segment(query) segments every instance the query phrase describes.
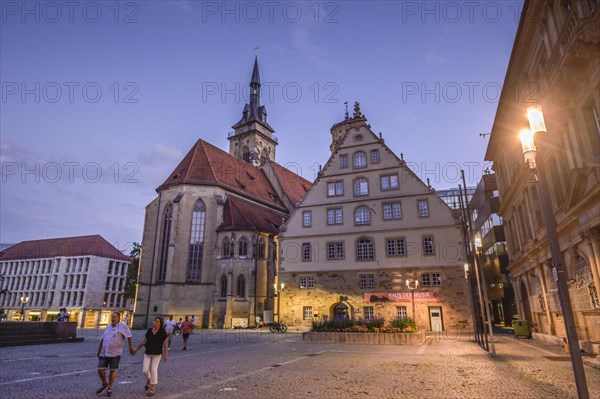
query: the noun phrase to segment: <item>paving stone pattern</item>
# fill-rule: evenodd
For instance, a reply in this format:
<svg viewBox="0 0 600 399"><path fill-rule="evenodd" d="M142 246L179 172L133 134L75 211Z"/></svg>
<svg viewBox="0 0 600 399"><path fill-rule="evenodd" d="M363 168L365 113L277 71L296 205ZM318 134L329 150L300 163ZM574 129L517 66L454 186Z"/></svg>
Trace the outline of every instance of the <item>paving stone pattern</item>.
<svg viewBox="0 0 600 399"><path fill-rule="evenodd" d="M182 337L175 337L168 362L160 365L156 397L163 398L386 398L573 398L577 396L570 362L561 348L529 340L519 341L511 337L499 337L496 343L497 357L493 358L466 337L459 339L430 335L423 345L410 346L345 344L302 342L299 333L276 334L234 331L202 331L191 336L187 352L182 350ZM0 348L0 398L92 398L99 385L96 369L97 332L85 331L86 341L81 343ZM113 398L144 398L144 378L141 372L143 353L132 358L126 351L122 359ZM600 370L585 366L591 397L600 399ZM141 342L143 331L134 331L134 343Z"/></svg>

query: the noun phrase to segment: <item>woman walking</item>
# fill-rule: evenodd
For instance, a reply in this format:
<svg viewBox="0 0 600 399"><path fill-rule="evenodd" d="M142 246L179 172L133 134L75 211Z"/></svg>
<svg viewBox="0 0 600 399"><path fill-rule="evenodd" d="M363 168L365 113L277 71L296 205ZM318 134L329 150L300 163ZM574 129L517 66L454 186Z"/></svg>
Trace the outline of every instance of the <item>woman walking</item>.
<svg viewBox="0 0 600 399"><path fill-rule="evenodd" d="M164 351L164 361L168 361L168 353L167 334L163 326L163 321L161 317L156 317L153 322L153 327L146 332L144 340L134 349L134 356L143 345L145 348L145 352L143 364L143 372L146 378L146 383L145 388L148 396L153 396L155 392L155 388L158 382L158 366Z"/></svg>

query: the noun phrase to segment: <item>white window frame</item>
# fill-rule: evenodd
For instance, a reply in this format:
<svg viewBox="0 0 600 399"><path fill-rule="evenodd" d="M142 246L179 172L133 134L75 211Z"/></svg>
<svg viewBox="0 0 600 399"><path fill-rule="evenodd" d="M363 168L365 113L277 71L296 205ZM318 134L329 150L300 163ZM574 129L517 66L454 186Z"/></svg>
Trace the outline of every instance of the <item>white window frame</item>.
<svg viewBox="0 0 600 399"><path fill-rule="evenodd" d="M303 320L311 320L313 319L313 315L312 306L304 306L303 309Z"/></svg>
<svg viewBox="0 0 600 399"><path fill-rule="evenodd" d="M359 196L365 196L369 195L369 184L368 179L367 179L363 177L358 177L360 178L355 179L353 183L353 190L354 196L358 197Z"/></svg>
<svg viewBox="0 0 600 399"><path fill-rule="evenodd" d="M408 318L407 306L396 306L397 316L397 318Z"/></svg>
<svg viewBox="0 0 600 399"><path fill-rule="evenodd" d="M428 200L426 199L422 199L417 201L417 204L419 217L429 217L429 211Z"/></svg>
<svg viewBox="0 0 600 399"><path fill-rule="evenodd" d="M374 314L374 307L372 306L364 306L363 308L364 320L373 320L375 319Z"/></svg>
<svg viewBox="0 0 600 399"><path fill-rule="evenodd" d="M311 262L312 260L312 247L311 243L305 243L302 243L302 259L301 257L302 262Z"/></svg>
<svg viewBox="0 0 600 399"><path fill-rule="evenodd" d="M308 210L310 211L303 211L302 215L303 217L303 227L312 227L312 211Z"/></svg>
<svg viewBox="0 0 600 399"><path fill-rule="evenodd" d="M327 209L327 224L330 225L343 224L343 208L331 208Z"/></svg>
<svg viewBox="0 0 600 399"><path fill-rule="evenodd" d="M398 175L396 174L391 174L389 175L384 175L380 176L380 182L381 190L384 191L397 190L399 187L399 182Z"/></svg>
<svg viewBox="0 0 600 399"><path fill-rule="evenodd" d="M300 277L300 288L303 289L314 289L315 287L315 278L310 276L303 276L305 277Z"/></svg>

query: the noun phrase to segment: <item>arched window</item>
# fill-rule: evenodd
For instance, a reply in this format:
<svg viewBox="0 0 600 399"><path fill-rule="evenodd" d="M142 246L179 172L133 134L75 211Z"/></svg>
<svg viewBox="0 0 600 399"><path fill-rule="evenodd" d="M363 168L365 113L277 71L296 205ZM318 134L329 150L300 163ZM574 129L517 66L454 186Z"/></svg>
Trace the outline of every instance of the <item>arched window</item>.
<svg viewBox="0 0 600 399"><path fill-rule="evenodd" d="M238 243L238 253L240 257L245 256L243 257L247 256L247 251L248 243L245 237L241 237Z"/></svg>
<svg viewBox="0 0 600 399"><path fill-rule="evenodd" d="M236 297L241 298L245 298L245 284L246 286L245 278L243 274L242 274L238 276L237 280L237 284Z"/></svg>
<svg viewBox="0 0 600 399"><path fill-rule="evenodd" d="M205 206L202 200L198 200L195 205L192 215L192 221L190 239L190 243L188 259L188 266L186 279L189 281L200 281L201 277L203 252L203 246L206 212Z"/></svg>
<svg viewBox="0 0 600 399"><path fill-rule="evenodd" d="M220 298L226 298L227 294L227 277L224 275L222 275L220 281Z"/></svg>
<svg viewBox="0 0 600 399"><path fill-rule="evenodd" d="M233 242L227 237L223 239L222 244L222 257L224 258L228 258L233 257L234 252L233 251L234 247Z"/></svg>
<svg viewBox="0 0 600 399"><path fill-rule="evenodd" d="M374 248L372 240L369 238L363 238L357 241L356 251L357 260L374 260Z"/></svg>
<svg viewBox="0 0 600 399"><path fill-rule="evenodd" d="M250 162L250 152L248 147L244 145L242 153L242 157L245 162Z"/></svg>
<svg viewBox="0 0 600 399"><path fill-rule="evenodd" d="M366 161L367 163L366 153L361 151L357 152L353 155L353 164L354 168L365 168L367 165Z"/></svg>
<svg viewBox="0 0 600 399"><path fill-rule="evenodd" d="M265 243L263 239L264 238L260 238L258 242L258 246L257 251L258 251L257 256L258 254L258 259L264 259L265 255Z"/></svg>
<svg viewBox="0 0 600 399"><path fill-rule="evenodd" d="M368 184L368 180L364 178L357 178L354 182L354 195L357 196L364 196L369 194Z"/></svg>
<svg viewBox="0 0 600 399"><path fill-rule="evenodd" d="M574 310L580 311L600 309L600 302L597 289L594 283L592 272L586 259L579 255L574 259L573 269L574 281L569 288Z"/></svg>
<svg viewBox="0 0 600 399"><path fill-rule="evenodd" d="M172 204L168 204L164 212L162 231L161 238L159 263L157 279L159 281L165 281L167 268L168 256L169 245L170 239L170 233L172 221L172 212L173 208Z"/></svg>
<svg viewBox="0 0 600 399"><path fill-rule="evenodd" d="M370 224L370 209L366 206L361 206L355 209L355 224L358 225L366 225Z"/></svg>

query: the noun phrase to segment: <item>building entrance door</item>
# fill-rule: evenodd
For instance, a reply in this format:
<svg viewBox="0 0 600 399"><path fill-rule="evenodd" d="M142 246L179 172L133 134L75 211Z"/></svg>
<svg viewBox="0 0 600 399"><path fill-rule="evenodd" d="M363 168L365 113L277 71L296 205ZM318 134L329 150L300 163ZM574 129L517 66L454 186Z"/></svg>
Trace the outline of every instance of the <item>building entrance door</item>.
<svg viewBox="0 0 600 399"><path fill-rule="evenodd" d="M334 320L339 321L348 320L349 318L348 311L348 307L344 304L340 303L334 307Z"/></svg>
<svg viewBox="0 0 600 399"><path fill-rule="evenodd" d="M442 310L440 306L430 306L429 309L429 314L431 329L431 331L436 331L441 332L443 331L443 327Z"/></svg>

